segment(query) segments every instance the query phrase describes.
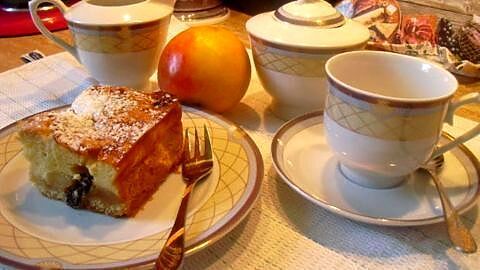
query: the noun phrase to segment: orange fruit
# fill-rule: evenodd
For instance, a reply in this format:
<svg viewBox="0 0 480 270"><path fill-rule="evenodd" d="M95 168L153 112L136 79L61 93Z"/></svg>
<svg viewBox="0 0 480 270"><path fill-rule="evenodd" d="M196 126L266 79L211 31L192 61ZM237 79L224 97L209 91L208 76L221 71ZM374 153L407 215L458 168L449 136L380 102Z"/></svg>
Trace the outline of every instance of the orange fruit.
<svg viewBox="0 0 480 270"><path fill-rule="evenodd" d="M244 46L238 38L231 32L222 28L210 26L194 27L182 32L173 38L165 47L160 58L158 69L158 84L161 89L177 96L182 103L198 105L216 112L224 112L231 109L237 105L244 95L250 82L251 70L249 58Z"/></svg>

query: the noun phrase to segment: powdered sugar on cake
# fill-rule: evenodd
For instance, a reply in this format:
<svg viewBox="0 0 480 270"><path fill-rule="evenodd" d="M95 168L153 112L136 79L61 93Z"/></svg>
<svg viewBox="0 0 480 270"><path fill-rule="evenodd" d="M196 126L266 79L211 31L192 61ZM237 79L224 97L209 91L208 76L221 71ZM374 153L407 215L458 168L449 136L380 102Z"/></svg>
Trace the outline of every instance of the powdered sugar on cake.
<svg viewBox="0 0 480 270"><path fill-rule="evenodd" d="M79 95L68 110L41 115L37 117L48 119L49 127L56 141L77 152L93 155L115 157L112 161L119 160L138 139L160 121L168 112L171 104L178 101L166 92L159 92L148 94L140 93L124 87L100 86L93 86Z"/></svg>

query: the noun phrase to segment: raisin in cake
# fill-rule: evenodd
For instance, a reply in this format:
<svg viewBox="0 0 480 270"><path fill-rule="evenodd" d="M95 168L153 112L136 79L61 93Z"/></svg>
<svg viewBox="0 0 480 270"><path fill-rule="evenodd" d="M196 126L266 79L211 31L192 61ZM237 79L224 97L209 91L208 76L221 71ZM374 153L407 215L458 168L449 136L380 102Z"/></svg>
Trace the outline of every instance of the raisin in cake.
<svg viewBox="0 0 480 270"><path fill-rule="evenodd" d="M182 143L181 107L176 99L164 92L145 94L124 87L94 86L84 91L72 104L68 110L41 113L22 122L20 126L19 137L24 147L24 154L30 162L30 179L44 195L50 198L64 201L74 208L84 208L114 216L133 216L149 199L165 179L176 167L181 160Z"/></svg>

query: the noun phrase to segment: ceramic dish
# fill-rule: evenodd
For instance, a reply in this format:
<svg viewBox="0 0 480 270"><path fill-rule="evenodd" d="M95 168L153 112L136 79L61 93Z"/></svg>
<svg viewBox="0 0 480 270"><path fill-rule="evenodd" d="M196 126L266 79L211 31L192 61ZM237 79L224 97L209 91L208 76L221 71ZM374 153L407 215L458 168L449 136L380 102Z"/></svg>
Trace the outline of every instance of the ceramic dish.
<svg viewBox="0 0 480 270"><path fill-rule="evenodd" d="M92 77L102 84L128 86L135 89L147 91L154 90L148 88L148 79L157 69L161 51L166 42L170 19L173 12L174 1L164 0L97 0L79 1L69 7L61 0L30 0L29 9L34 24L45 37L68 52L89 71ZM68 25L73 42L71 44L56 36L49 31L44 24L45 20L38 15L38 11L43 3L50 3L61 11Z"/></svg>
<svg viewBox="0 0 480 270"><path fill-rule="evenodd" d="M259 14L249 19L245 26L250 38L253 58L256 70L261 83L265 89L272 97L271 111L278 117L284 120L289 120L304 113L324 108L325 98L327 92L326 85L325 62L331 57L341 52L364 49L370 35L367 27L357 22L347 19L327 2L322 0L310 1L303 1L299 0L286 3L274 11Z"/></svg>
<svg viewBox="0 0 480 270"><path fill-rule="evenodd" d="M86 211L71 209L63 203L43 197L28 179L28 164L22 155L21 144L16 140L15 124L0 131L0 262L18 268L32 268L36 267L78 269L95 269L138 266L151 262L155 259L165 242L179 206L184 185L180 173L172 174L153 197L134 218L118 219ZM196 187L190 204L187 225L187 256L210 245L235 227L247 214L252 207L258 195L263 172L262 158L255 144L243 130L219 116L184 106L183 123L184 127L202 126L206 124L211 134L215 157L215 163L212 175Z"/></svg>
<svg viewBox="0 0 480 270"><path fill-rule="evenodd" d="M357 221L380 225L395 226L409 226L431 224L443 221L441 203L434 185L428 175L418 171L412 174L410 178L397 187L388 189L373 189L360 186L346 179L338 169L338 162L326 142L325 138L322 112L315 112L300 117L290 121L280 128L272 141L272 153L273 163L279 175L293 190L314 203L332 212ZM462 213L466 211L474 205L479 194L479 184L480 166L478 160L464 145L460 145L445 154L445 162L444 167L438 174L454 206ZM449 141L453 138L444 132L440 140L441 144Z"/></svg>

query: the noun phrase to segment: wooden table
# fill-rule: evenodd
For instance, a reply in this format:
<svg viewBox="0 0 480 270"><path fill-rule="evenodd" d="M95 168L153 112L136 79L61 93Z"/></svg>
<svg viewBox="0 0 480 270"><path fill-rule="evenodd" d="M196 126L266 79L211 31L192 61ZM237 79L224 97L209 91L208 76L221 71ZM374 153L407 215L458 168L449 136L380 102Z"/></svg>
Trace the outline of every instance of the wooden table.
<svg viewBox="0 0 480 270"><path fill-rule="evenodd" d="M0 38L0 72L22 65L24 63L18 58L23 54L36 49L48 55L64 51L41 35L33 35L31 36L9 38ZM219 25L232 31L242 40L246 47L250 47L245 27L245 22L251 17L243 13L232 10L230 18ZM474 80L466 78L458 78L460 82L460 86L455 96L458 97L471 92L480 91L480 80ZM458 110L457 114L476 121L480 121L480 104L465 106ZM71 37L68 31L65 30L55 33L60 37L71 42ZM467 20L468 16L456 16L457 19ZM415 10L414 6L408 5L404 8L410 10ZM435 11L434 9L429 9L429 13ZM445 12L438 11L440 14L445 15ZM453 16L449 12L448 15Z"/></svg>

